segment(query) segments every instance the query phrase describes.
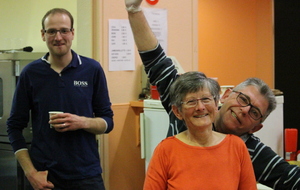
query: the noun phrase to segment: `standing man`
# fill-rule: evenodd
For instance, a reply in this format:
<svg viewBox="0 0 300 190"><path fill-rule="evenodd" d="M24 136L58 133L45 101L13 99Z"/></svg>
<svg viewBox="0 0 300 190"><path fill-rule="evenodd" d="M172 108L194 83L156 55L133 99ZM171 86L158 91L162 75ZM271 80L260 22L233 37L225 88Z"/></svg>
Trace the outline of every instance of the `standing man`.
<svg viewBox="0 0 300 190"><path fill-rule="evenodd" d="M265 145L256 137L252 134L258 131L263 127L262 123L276 107L276 100L270 88L261 80L257 78L250 78L238 85L232 90L227 90L221 98L222 106L216 116L214 123L214 130L223 133L230 134L234 134L241 137L244 141L248 149L252 162L257 182L264 184L276 190L295 190L300 188L300 167L288 164L284 159L279 156L269 147ZM137 48L139 52L149 78L151 84L157 86L163 106L169 115L170 122L168 136L175 135L185 130L186 126L182 120L177 119L171 110L170 97L169 89L171 85L179 76L171 60L167 58L164 52L150 28L140 6L143 0L125 0L126 8L128 12L128 16L134 37Z"/></svg>
<svg viewBox="0 0 300 190"><path fill-rule="evenodd" d="M74 38L73 17L66 9L54 8L46 13L42 20L42 28L41 33L43 41L45 41L49 51L45 56L27 65L21 73L14 96L10 117L7 122L7 130L9 138L17 159L22 167L27 178L35 190L44 189L50 189L105 190L101 174L102 172L96 138L96 134L109 133L113 128L113 113L107 87L105 74L100 64L95 60L76 54L71 48L72 42ZM31 114L33 137L29 152L26 146L22 132L30 120ZM49 117L48 111L60 111L65 112Z"/></svg>

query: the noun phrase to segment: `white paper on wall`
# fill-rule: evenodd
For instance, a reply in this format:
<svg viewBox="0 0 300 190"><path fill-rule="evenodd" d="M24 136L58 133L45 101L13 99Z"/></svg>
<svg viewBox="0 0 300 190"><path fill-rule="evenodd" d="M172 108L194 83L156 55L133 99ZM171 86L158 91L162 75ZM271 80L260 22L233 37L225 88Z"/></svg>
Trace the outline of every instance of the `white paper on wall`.
<svg viewBox="0 0 300 190"><path fill-rule="evenodd" d="M135 70L135 56L134 41L132 31L128 20L126 19L109 19L109 71Z"/></svg>
<svg viewBox="0 0 300 190"><path fill-rule="evenodd" d="M167 14L167 9L149 8L143 8L144 13L149 25L159 42L166 53L167 55L167 43L168 45L167 38L168 29Z"/></svg>

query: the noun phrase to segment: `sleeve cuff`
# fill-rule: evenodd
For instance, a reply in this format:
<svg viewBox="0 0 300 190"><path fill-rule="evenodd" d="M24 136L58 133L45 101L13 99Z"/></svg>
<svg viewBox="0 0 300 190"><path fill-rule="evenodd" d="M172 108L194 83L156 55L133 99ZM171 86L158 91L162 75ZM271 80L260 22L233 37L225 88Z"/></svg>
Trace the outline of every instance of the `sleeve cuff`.
<svg viewBox="0 0 300 190"><path fill-rule="evenodd" d="M154 49L143 51L139 51L139 53L145 53L149 52L154 51L157 49L160 44L158 43Z"/></svg>
<svg viewBox="0 0 300 190"><path fill-rule="evenodd" d="M29 150L26 148L22 148L16 151L15 152L14 154L16 155L17 153L24 150Z"/></svg>

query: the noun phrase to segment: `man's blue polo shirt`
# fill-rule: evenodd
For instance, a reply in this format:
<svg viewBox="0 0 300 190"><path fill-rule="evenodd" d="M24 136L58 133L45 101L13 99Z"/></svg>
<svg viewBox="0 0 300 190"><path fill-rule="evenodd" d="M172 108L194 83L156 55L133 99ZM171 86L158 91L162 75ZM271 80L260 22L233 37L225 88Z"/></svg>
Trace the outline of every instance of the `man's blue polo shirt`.
<svg viewBox="0 0 300 190"><path fill-rule="evenodd" d="M48 170L56 176L62 179L81 179L98 175L102 172L100 162L97 144L94 134L81 130L60 133L49 127L49 111L61 111L87 117L101 117L106 121L107 125L106 133L110 132L113 127L113 114L108 92L105 74L100 64L96 61L92 59L78 55L72 50L72 60L70 64L59 73L55 72L47 61L49 52L42 58L32 62L25 67L20 75L13 100L11 115L7 122L9 138L15 152L16 151L26 147L25 141L22 135L22 131L29 121L31 112L32 128L33 136L30 153L31 158L35 166L39 170Z"/></svg>

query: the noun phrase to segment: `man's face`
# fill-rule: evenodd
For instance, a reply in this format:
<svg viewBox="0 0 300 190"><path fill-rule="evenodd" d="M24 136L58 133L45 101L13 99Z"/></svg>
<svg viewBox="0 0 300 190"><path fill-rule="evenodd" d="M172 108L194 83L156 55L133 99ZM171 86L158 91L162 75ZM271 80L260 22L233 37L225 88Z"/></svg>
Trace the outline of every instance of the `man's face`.
<svg viewBox="0 0 300 190"><path fill-rule="evenodd" d="M51 56L58 56L60 57L65 55L70 52L71 47L73 38L74 38L74 30L71 30L70 32L63 34L59 32L58 32L54 35L49 35L49 34L42 31L42 37L43 41L45 41L49 50ZM44 22L45 30L51 30L53 29L58 30L67 29L71 29L71 21L67 14L55 13L57 14L51 14L46 18Z"/></svg>
<svg viewBox="0 0 300 190"><path fill-rule="evenodd" d="M261 119L257 120L253 119L248 113L251 108L251 106L242 107L237 100L237 96L240 94L236 92L228 92L227 97L225 93L225 98L222 106L219 111L215 120L215 124L218 131L223 133L230 134L234 134L240 136L246 133L253 133L257 131L262 127L261 123ZM250 102L253 106L257 107L264 117L268 106L268 102L259 92L256 87L252 86L248 86L245 88L238 91L246 95L250 98Z"/></svg>

